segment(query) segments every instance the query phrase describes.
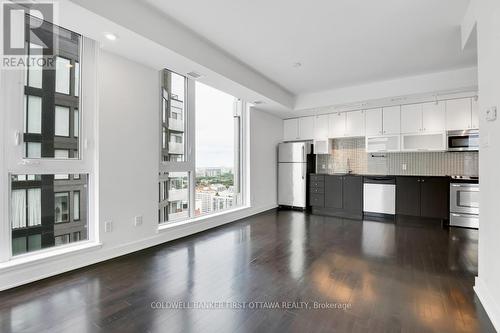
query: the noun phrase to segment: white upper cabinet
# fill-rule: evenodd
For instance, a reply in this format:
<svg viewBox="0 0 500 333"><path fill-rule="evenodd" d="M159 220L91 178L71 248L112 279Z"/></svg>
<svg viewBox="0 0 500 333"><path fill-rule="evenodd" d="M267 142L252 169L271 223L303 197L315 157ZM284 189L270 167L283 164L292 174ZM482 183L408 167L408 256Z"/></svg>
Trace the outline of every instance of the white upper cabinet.
<svg viewBox="0 0 500 333"><path fill-rule="evenodd" d="M285 141L289 141L298 140L299 138L299 122L297 118L293 119L288 119L284 120L284 129L283 140Z"/></svg>
<svg viewBox="0 0 500 333"><path fill-rule="evenodd" d="M477 97L473 98L472 99L472 112L471 119L472 117L471 124L471 128L475 129L479 129L479 102Z"/></svg>
<svg viewBox="0 0 500 333"><path fill-rule="evenodd" d="M401 106L401 133L416 133L422 131L422 104L412 104L406 105Z"/></svg>
<svg viewBox="0 0 500 333"><path fill-rule="evenodd" d="M366 110L365 113L365 130L366 136L375 136L382 135L383 133L383 121L382 110L383 109L379 108L378 109L374 109Z"/></svg>
<svg viewBox="0 0 500 333"><path fill-rule="evenodd" d="M401 106L393 106L391 107L387 107L383 108L383 135L387 135L400 134L401 132Z"/></svg>
<svg viewBox="0 0 500 333"><path fill-rule="evenodd" d="M314 133L315 139L320 140L326 139L329 138L329 115L319 115L314 117Z"/></svg>
<svg viewBox="0 0 500 333"><path fill-rule="evenodd" d="M329 114L329 133L330 133L329 137L332 138L336 138L343 137L345 136L346 118L346 113L345 112L341 113Z"/></svg>
<svg viewBox="0 0 500 333"><path fill-rule="evenodd" d="M314 116L311 116L307 117L303 117L299 118L298 129L299 127L299 139L302 140L313 140L314 138Z"/></svg>
<svg viewBox="0 0 500 333"><path fill-rule="evenodd" d="M464 98L460 99L448 100L446 102L446 130L461 130L468 129L472 128L472 98Z"/></svg>
<svg viewBox="0 0 500 333"><path fill-rule="evenodd" d="M365 118L364 111L360 110L361 111L346 112L345 135L347 137L361 137L365 136Z"/></svg>
<svg viewBox="0 0 500 333"><path fill-rule="evenodd" d="M422 104L422 132L437 132L446 130L446 107L445 102L441 101L437 102L426 103Z"/></svg>

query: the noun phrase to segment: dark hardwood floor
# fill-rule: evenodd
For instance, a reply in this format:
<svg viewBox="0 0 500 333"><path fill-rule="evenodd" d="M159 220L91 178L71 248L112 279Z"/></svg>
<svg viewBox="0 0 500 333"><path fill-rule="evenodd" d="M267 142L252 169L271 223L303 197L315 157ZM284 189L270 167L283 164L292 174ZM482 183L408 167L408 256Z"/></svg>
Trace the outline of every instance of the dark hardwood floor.
<svg viewBox="0 0 500 333"><path fill-rule="evenodd" d="M472 289L477 271L477 231L462 229L442 229L436 226L410 225L338 219L288 211L271 211L238 222L126 256L0 293L0 332L302 332L495 332ZM176 305L213 307L209 309L171 309ZM314 309L315 304L337 307L328 309Z"/></svg>

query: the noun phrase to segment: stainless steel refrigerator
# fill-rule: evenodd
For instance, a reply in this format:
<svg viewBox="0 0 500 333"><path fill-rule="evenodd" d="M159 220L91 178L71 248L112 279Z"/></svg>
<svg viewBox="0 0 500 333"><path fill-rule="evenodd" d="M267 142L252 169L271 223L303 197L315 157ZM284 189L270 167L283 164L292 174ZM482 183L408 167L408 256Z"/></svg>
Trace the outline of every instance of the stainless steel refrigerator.
<svg viewBox="0 0 500 333"><path fill-rule="evenodd" d="M310 172L314 172L314 157L312 154L312 143L297 142L295 143L281 143L278 147L278 202L279 206L284 207L306 209L308 205L307 185Z"/></svg>

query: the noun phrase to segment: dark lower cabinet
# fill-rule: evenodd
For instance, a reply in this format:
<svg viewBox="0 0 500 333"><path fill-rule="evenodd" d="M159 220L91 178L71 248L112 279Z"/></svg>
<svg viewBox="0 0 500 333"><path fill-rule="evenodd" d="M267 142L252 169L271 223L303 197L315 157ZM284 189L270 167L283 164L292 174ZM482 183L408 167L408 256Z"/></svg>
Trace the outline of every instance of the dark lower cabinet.
<svg viewBox="0 0 500 333"><path fill-rule="evenodd" d="M343 205L343 209L348 211L357 212L362 212L363 208L363 177L353 176L345 176L343 180L342 197Z"/></svg>
<svg viewBox="0 0 500 333"><path fill-rule="evenodd" d="M396 192L396 214L402 215L431 218L444 220L448 219L449 209L449 179L446 177L403 177L397 177Z"/></svg>
<svg viewBox="0 0 500 333"><path fill-rule="evenodd" d="M357 219L361 219L363 212L363 177L350 175L324 175L324 194L318 195L311 194L311 204L314 214L333 216ZM310 193L318 191L318 184L310 186Z"/></svg>
<svg viewBox="0 0 500 333"><path fill-rule="evenodd" d="M420 199L421 195L420 182L420 177L397 177L396 182L396 214L414 216L420 216Z"/></svg>
<svg viewBox="0 0 500 333"><path fill-rule="evenodd" d="M449 218L449 180L444 177L426 177L421 179L421 216L424 217L436 218L445 220Z"/></svg>
<svg viewBox="0 0 500 333"><path fill-rule="evenodd" d="M325 207L327 208L342 209L343 205L343 176L327 175L329 176L325 176Z"/></svg>

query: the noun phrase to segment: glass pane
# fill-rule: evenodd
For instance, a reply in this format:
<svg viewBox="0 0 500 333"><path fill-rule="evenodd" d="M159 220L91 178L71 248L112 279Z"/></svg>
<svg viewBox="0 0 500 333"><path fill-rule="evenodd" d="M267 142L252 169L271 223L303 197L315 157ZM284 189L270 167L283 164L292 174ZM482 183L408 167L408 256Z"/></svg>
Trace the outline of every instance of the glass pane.
<svg viewBox="0 0 500 333"><path fill-rule="evenodd" d="M27 250L26 237L18 237L12 239L12 253L13 255L17 255L22 254L27 252Z"/></svg>
<svg viewBox="0 0 500 333"><path fill-rule="evenodd" d="M69 59L62 58L60 57L56 57L56 92L64 94L69 94L70 90L70 73L72 65Z"/></svg>
<svg viewBox="0 0 500 333"><path fill-rule="evenodd" d="M42 88L42 74L43 72L41 66L29 66L27 72L28 82L28 86L35 88ZM42 52L43 54L43 49L41 46L34 43L29 43L29 52L30 58L32 58L34 63L40 63L41 59L43 59Z"/></svg>
<svg viewBox="0 0 500 333"><path fill-rule="evenodd" d="M25 115L26 131L27 133L40 134L41 132L41 118L42 102L42 98L35 96L26 96L27 100L26 111Z"/></svg>
<svg viewBox="0 0 500 333"><path fill-rule="evenodd" d="M70 109L68 107L56 106L55 109L55 135L58 136L63 136L68 137L69 135L69 113Z"/></svg>
<svg viewBox="0 0 500 333"><path fill-rule="evenodd" d="M37 235L32 235L28 237L28 250L31 251L35 251L41 249L41 235L39 234Z"/></svg>
<svg viewBox="0 0 500 333"><path fill-rule="evenodd" d="M67 192L63 192L61 193L55 193L54 197L55 197L54 201L55 205L55 210L54 214L56 223L67 222L69 221L69 193Z"/></svg>
<svg viewBox="0 0 500 333"><path fill-rule="evenodd" d="M33 142L28 142L27 145L27 150L26 157L31 158L40 158L41 156L41 143Z"/></svg>
<svg viewBox="0 0 500 333"><path fill-rule="evenodd" d="M27 204L27 215L28 227L38 226L41 225L41 188L31 188L27 190L28 197Z"/></svg>
<svg viewBox="0 0 500 333"><path fill-rule="evenodd" d="M74 137L78 137L79 135L79 112L76 108L74 111L74 119L73 123L74 127Z"/></svg>
<svg viewBox="0 0 500 333"><path fill-rule="evenodd" d="M182 220L189 217L189 172L172 172L168 173L165 173L160 176L159 192L160 210L159 209L160 217L160 223L162 223Z"/></svg>
<svg viewBox="0 0 500 333"><path fill-rule="evenodd" d="M195 216L209 214L234 207L237 203L237 193L235 193L235 159L240 157L235 149L238 131L235 131L235 125L240 123L235 121L234 112L236 98L219 90L197 82L196 87L196 170L195 205Z"/></svg>
<svg viewBox="0 0 500 333"><path fill-rule="evenodd" d="M76 221L80 219L80 193L78 192L74 192L73 197L73 219Z"/></svg>
<svg viewBox="0 0 500 333"><path fill-rule="evenodd" d="M87 194L88 174L80 174L78 179L69 179L62 182L55 180L55 175L45 174L43 175L11 175L11 219L12 247L14 255L52 247L77 241L88 239L87 225ZM70 198L70 193L77 193L77 198ZM70 236L79 233L79 239ZM75 220L77 214L79 218Z"/></svg>
<svg viewBox="0 0 500 333"><path fill-rule="evenodd" d="M73 93L81 87L80 80L80 50L81 36L68 30L53 25L48 22L43 22L43 27L38 19L30 18L26 20L27 32L31 22L40 28L43 33L38 37L33 34L25 34L27 50L31 56L43 58L43 61L36 62L30 61L30 66L26 72L25 87L26 100L24 114L25 134L23 138L26 145L24 158L54 158L55 150L66 149L71 151L68 158L78 158L79 142L78 136L80 131L74 131L73 127L78 123L78 119L73 119L75 115L74 110L81 111L78 93ZM55 42L52 52L44 52L40 46L35 44L34 37L51 40ZM31 146L27 143L39 143L40 147Z"/></svg>
<svg viewBox="0 0 500 333"><path fill-rule="evenodd" d="M181 162L185 160L185 142L184 138L185 126L185 90L186 78L170 71L164 69L163 74L163 87L162 116L162 156L161 160L166 162L168 161Z"/></svg>
<svg viewBox="0 0 500 333"><path fill-rule="evenodd" d="M74 94L75 96L79 96L79 92L80 84L79 86L80 78L80 66L79 62L75 62L75 66L74 85Z"/></svg>

